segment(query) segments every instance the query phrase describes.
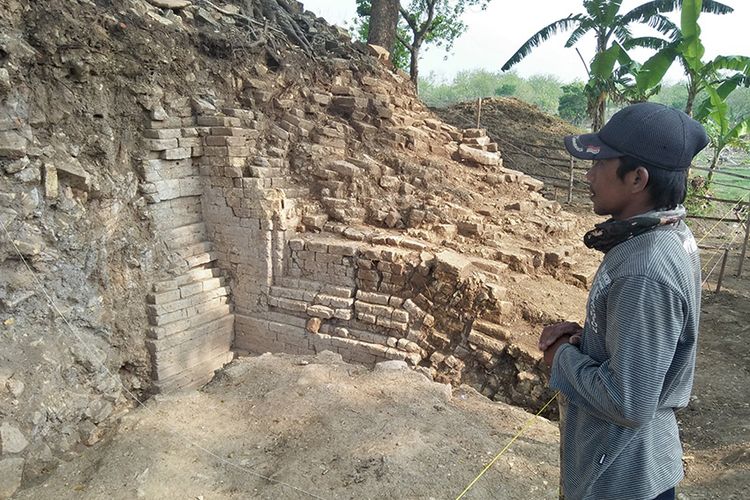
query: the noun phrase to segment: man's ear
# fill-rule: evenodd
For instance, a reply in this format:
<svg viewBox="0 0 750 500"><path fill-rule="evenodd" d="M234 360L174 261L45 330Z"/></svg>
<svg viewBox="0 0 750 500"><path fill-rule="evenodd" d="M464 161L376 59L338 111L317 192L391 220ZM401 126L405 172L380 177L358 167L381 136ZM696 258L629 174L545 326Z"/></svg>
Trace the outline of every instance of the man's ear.
<svg viewBox="0 0 750 500"><path fill-rule="evenodd" d="M640 192L646 191L649 179L649 173L647 169L639 165L635 170L631 171L632 175L631 180L632 193L634 194Z"/></svg>

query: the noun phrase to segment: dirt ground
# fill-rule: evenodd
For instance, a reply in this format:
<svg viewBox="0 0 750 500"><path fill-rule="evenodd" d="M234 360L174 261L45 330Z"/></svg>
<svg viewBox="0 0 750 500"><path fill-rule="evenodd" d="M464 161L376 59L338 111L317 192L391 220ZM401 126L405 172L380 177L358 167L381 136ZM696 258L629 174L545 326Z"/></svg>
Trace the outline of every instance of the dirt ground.
<svg viewBox="0 0 750 500"><path fill-rule="evenodd" d="M514 407L491 402L467 387L452 390L408 369L370 369L341 362L337 355L322 353L316 356L267 355L237 360L203 391L155 397L142 408L124 416L116 433L60 468L49 481L19 493L16 498L171 498L194 499L253 498L399 498L428 499L455 498L528 420L530 415ZM691 405L678 414L684 442L687 476L678 490L681 499L745 499L750 488L750 406L747 395L750 384L750 348L745 340L750 330L750 280L747 274L742 280L728 275L720 293L705 292L695 389ZM475 485L465 498L526 499L556 498L558 433L555 424L539 417ZM735 271L737 263L730 261L728 268Z"/></svg>
<svg viewBox="0 0 750 500"><path fill-rule="evenodd" d="M237 360L201 392L158 397L143 408L124 417L117 435L90 449L76 461L64 465L48 482L18 494L16 498L168 498L191 499L260 498L264 499L345 498L455 498L530 417L523 411L501 403L493 403L469 388L451 389L407 368L373 370L341 362L339 356L326 352L313 356L269 355ZM465 498L556 498L558 433L555 424L540 418L498 461Z"/></svg>
<svg viewBox="0 0 750 500"><path fill-rule="evenodd" d="M728 271L720 293L704 291L701 324L701 334L692 401L688 407L678 414L684 445L687 476L680 488L689 499L709 499L720 498L743 499L750 497L750 400L748 388L750 384L750 347L747 342L750 331L750 270L748 266L750 259L746 259L742 278L735 278L738 260L730 260L727 266ZM715 282L711 281L706 285L715 291Z"/></svg>

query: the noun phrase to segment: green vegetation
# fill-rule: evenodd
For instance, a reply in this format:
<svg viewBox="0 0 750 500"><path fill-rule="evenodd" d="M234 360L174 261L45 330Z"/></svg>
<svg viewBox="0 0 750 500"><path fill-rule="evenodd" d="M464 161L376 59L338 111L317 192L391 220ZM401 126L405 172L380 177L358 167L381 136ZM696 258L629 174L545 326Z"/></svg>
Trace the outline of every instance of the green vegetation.
<svg viewBox="0 0 750 500"><path fill-rule="evenodd" d="M500 96L515 97L537 106L547 113L555 115L558 113L559 99L563 94L562 83L558 78L551 75L537 75L525 79L512 72L507 73L493 72L481 70L459 72L451 82L440 82L432 73L420 81L419 90L420 96L427 105L437 107L444 107L455 103L474 100L480 97L495 97Z"/></svg>
<svg viewBox="0 0 750 500"><path fill-rule="evenodd" d="M716 181L712 187L712 191L716 197L733 200L743 199L747 202L750 195L750 179L743 179L729 176L721 175L721 172L742 175L750 178L750 164L737 167L725 167L720 170L715 177Z"/></svg>
<svg viewBox="0 0 750 500"><path fill-rule="evenodd" d="M629 89L636 99L643 100L657 92L661 78L644 90L640 85L629 87L622 77L629 73L637 73L641 66L631 59L623 47L632 40L630 26L634 24L647 24L663 35L671 35L679 29L663 14L675 10L682 2L651 0L627 12L621 12L622 0L583 0L584 12L570 15L549 24L530 37L503 66L501 70L508 70L523 59L536 47L560 31L573 31L564 46L573 47L586 33L594 33L596 42L596 53L587 68L589 79L585 86L588 112L592 120L592 130L599 130L604 123L607 104L613 99L618 100L622 88ZM696 11L695 18L702 11L717 13L731 12L732 8L712 0L691 0Z"/></svg>
<svg viewBox="0 0 750 500"><path fill-rule="evenodd" d="M449 51L458 37L466 31L467 27L461 19L467 8L477 6L484 9L491 0L412 0L401 2L399 8L400 17L396 27L396 45L394 49L394 63L399 67L407 61L411 80L418 86L419 59L423 45L431 45L444 48ZM354 21L354 33L363 40L367 39L372 4L372 0L357 0L357 17Z"/></svg>
<svg viewBox="0 0 750 500"><path fill-rule="evenodd" d="M566 100L581 99L574 96L585 83L579 81L566 84L553 75L536 75L529 78L520 77L514 72L493 72L485 70L460 71L452 81L440 81L433 73L420 80L420 96L427 105L435 107L444 107L455 103L475 100L480 97L494 97L498 96L515 97L537 106L546 113L560 116L574 124L585 128L586 123L576 122L575 113L570 110L573 115L561 113L560 106L564 108L580 105ZM684 110L687 100L687 88L685 83L663 85L658 93L649 100ZM750 115L750 87L737 87L727 98L730 120L737 123L743 117ZM709 96L703 92L698 94L697 101L701 102ZM608 115L620 108L613 106L608 109Z"/></svg>
<svg viewBox="0 0 750 500"><path fill-rule="evenodd" d="M575 82L571 84L562 86L562 94L559 100L558 111L560 117L580 127L583 125L587 118L587 100L585 86L579 82Z"/></svg>

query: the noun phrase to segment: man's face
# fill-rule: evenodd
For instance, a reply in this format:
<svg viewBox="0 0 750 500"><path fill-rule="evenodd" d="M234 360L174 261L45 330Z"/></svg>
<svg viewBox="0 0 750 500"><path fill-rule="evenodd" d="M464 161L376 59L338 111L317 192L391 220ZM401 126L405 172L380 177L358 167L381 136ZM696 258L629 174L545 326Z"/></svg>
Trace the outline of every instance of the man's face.
<svg viewBox="0 0 750 500"><path fill-rule="evenodd" d="M618 220L622 220L634 215L629 212L633 201L632 192L626 181L630 173L622 180L617 174L617 170L620 164L620 158L612 158L614 159L595 160L586 175L591 193L590 197L593 202L593 211L599 215L609 215Z"/></svg>

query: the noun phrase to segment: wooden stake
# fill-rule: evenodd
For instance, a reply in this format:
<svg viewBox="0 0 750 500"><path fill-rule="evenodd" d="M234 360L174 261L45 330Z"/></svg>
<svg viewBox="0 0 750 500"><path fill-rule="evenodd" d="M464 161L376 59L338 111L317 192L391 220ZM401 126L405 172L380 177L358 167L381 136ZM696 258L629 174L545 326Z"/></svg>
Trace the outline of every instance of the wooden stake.
<svg viewBox="0 0 750 500"><path fill-rule="evenodd" d="M572 201L574 181L574 164L575 162L573 157L571 154L570 159L569 182L568 189L567 202L569 205Z"/></svg>
<svg viewBox="0 0 750 500"><path fill-rule="evenodd" d="M744 241L740 257L740 260L737 273L738 279L742 274L743 266L746 255L748 245L748 241L750 238L750 209L749 207L747 218L745 222L745 234Z"/></svg>
<svg viewBox="0 0 750 500"><path fill-rule="evenodd" d="M480 127L480 123L482 107L482 98L480 97L477 102L476 124L476 128L479 129Z"/></svg>
<svg viewBox="0 0 750 500"><path fill-rule="evenodd" d="M720 292L724 276L726 264L728 259L729 249L725 247L723 257L719 275L716 289L716 293Z"/></svg>

